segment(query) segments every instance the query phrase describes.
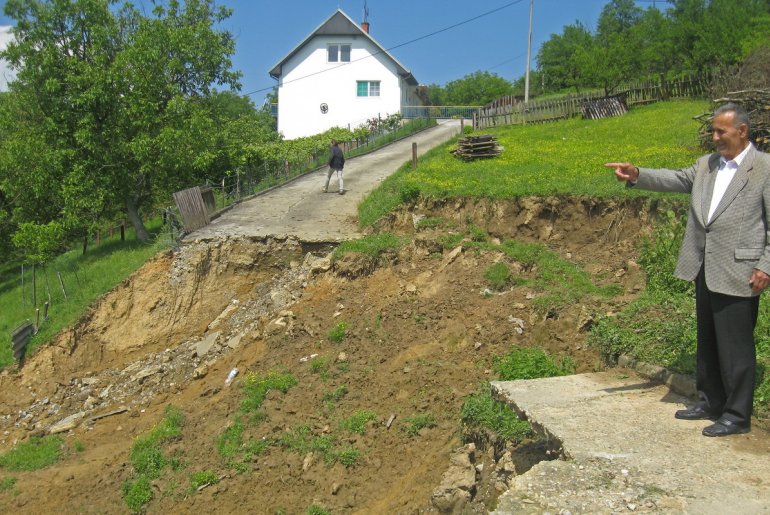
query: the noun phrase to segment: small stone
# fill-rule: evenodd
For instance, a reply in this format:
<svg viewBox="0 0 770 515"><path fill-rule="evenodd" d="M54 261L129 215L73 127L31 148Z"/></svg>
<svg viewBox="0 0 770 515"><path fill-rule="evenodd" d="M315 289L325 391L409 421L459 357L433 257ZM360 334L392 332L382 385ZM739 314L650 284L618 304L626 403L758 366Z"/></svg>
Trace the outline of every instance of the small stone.
<svg viewBox="0 0 770 515"><path fill-rule="evenodd" d="M200 379L206 376L208 372L208 367L205 363L195 369L193 374L193 378L196 379Z"/></svg>
<svg viewBox="0 0 770 515"><path fill-rule="evenodd" d="M629 503L628 505L627 503L627 507L630 511L634 511L637 509L637 505L633 503Z"/></svg>

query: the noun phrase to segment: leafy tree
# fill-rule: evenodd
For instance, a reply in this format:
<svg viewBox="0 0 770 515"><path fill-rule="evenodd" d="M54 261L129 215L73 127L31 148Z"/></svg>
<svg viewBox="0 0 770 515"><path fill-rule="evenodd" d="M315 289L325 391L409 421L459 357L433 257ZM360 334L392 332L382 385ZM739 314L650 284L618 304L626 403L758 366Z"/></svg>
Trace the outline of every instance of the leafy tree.
<svg viewBox="0 0 770 515"><path fill-rule="evenodd" d="M178 188L187 186L210 167L217 157L214 119L206 99L215 83L237 89L239 74L230 71L234 44L232 34L214 28L232 13L208 0L169 0L145 16L128 2L118 8L114 0L7 0L4 13L15 20L14 40L1 55L16 70L17 78L10 86L18 124L2 124L14 149L0 155L3 179L27 174L28 157L36 156L28 181L34 186L44 184L55 192L39 192L49 208L44 216L28 216L18 221L32 221L44 224L60 215L67 230L86 230L123 209L136 230L139 240L149 239L139 212Z"/></svg>
<svg viewBox="0 0 770 515"><path fill-rule="evenodd" d="M577 91L591 84L587 72L588 57L591 53L593 48L593 36L579 21L572 25L566 25L563 29L561 34L552 34L550 38L542 44L537 56L538 69L544 89L551 91L556 91L573 88Z"/></svg>
<svg viewBox="0 0 770 515"><path fill-rule="evenodd" d="M496 74L485 71L477 71L461 78L447 83L444 89L445 94L444 101L444 105L484 105L496 99L513 93L513 87L510 82Z"/></svg>
<svg viewBox="0 0 770 515"><path fill-rule="evenodd" d="M427 86L427 94L430 104L435 106L439 106L446 105L445 99L446 95L444 88L437 84L433 83Z"/></svg>

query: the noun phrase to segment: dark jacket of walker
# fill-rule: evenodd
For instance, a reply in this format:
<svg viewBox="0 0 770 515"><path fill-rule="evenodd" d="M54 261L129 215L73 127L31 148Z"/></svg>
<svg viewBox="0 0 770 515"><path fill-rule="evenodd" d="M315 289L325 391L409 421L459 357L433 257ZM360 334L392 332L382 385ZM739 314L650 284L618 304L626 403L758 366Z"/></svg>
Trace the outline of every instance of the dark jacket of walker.
<svg viewBox="0 0 770 515"><path fill-rule="evenodd" d="M337 146L331 146L331 155L328 163L330 168L334 170L342 170L344 166L345 160L342 150Z"/></svg>

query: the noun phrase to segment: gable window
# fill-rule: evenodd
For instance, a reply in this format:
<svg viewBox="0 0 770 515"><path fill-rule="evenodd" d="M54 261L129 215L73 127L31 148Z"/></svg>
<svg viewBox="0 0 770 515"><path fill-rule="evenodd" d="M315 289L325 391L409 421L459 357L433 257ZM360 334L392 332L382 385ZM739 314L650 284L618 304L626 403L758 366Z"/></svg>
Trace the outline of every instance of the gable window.
<svg viewBox="0 0 770 515"><path fill-rule="evenodd" d="M330 44L327 48L327 62L331 63L342 62L350 62L351 49L351 45L347 44Z"/></svg>
<svg viewBox="0 0 770 515"><path fill-rule="evenodd" d="M380 96L380 81L357 81L357 97Z"/></svg>

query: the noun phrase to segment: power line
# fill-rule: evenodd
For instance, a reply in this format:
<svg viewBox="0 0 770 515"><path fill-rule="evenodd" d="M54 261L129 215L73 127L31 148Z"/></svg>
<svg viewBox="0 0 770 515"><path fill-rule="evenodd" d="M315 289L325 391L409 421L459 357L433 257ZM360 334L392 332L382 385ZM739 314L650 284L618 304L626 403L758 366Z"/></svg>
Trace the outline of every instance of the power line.
<svg viewBox="0 0 770 515"><path fill-rule="evenodd" d="M388 48L384 50L386 52L426 39L461 26L484 17L498 12L512 6L523 2L525 0L515 0L494 9L464 20L449 26ZM383 53L381 50L373 54L330 68L316 72L288 81L284 81L283 84L291 83L309 78L317 75L335 70L343 66L348 66L362 60L377 56ZM271 86L242 94L248 96L258 93L271 90L276 86Z"/></svg>

